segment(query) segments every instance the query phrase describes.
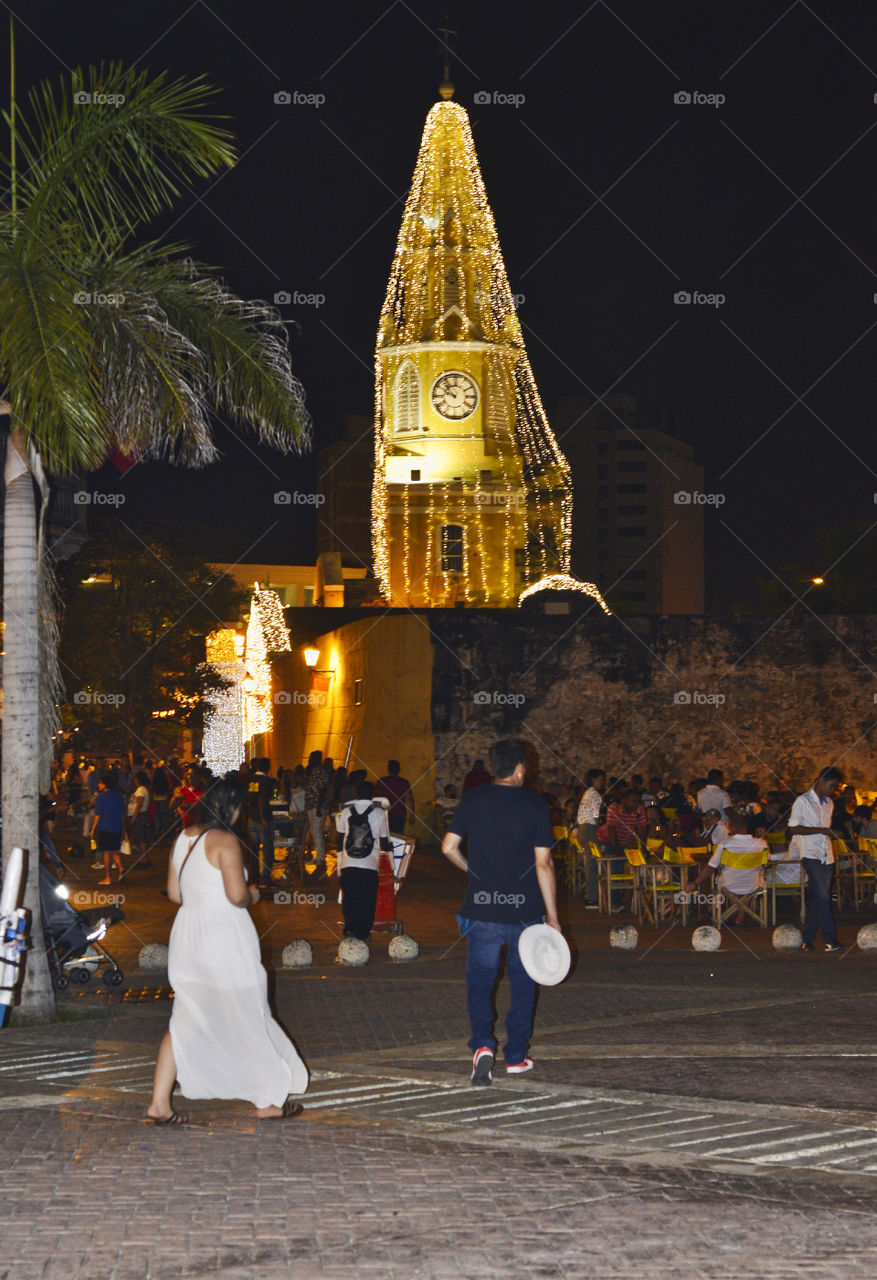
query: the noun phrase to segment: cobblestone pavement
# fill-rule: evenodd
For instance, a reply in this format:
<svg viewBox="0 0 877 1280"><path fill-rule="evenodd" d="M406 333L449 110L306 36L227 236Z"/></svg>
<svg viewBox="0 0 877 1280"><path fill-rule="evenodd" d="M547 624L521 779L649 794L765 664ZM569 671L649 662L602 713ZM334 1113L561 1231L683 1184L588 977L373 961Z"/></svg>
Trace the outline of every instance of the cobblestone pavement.
<svg viewBox="0 0 877 1280"><path fill-rule="evenodd" d="M158 1129L143 1122L153 1055L171 1008L166 979L139 974L135 961L142 941L165 941L173 911L159 895L161 867L132 878L125 922L106 937L129 974L129 996L89 987L62 998L60 1025L0 1031L0 1140L7 1155L0 1280L98 1276L118 1280L213 1276L226 1280L285 1277L766 1277L871 1277L877 1270L877 1096L871 1086L877 1038L872 1014L877 959L860 954L776 956L764 932L745 928L710 956L691 952L688 931L644 931L637 953L610 951L607 921L568 902L564 918L578 954L574 972L564 985L541 991L533 1047L538 1069L524 1078L498 1077L489 1091L468 1085L462 950L452 928L460 883L436 856L423 855L399 901L407 929L425 945L414 965L392 966L380 937L364 971L333 967L335 904L267 903L256 913L269 966L292 936L317 942L312 970L273 974L277 1012L314 1071L304 1116L295 1122L257 1122L244 1104L194 1102L188 1129ZM859 920L841 920L841 938L852 943Z"/></svg>

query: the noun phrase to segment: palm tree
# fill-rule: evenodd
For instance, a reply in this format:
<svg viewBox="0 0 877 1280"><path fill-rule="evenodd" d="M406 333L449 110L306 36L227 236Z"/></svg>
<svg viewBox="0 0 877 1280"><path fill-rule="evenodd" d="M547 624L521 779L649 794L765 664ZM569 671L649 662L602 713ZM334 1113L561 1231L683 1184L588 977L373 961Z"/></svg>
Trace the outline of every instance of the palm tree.
<svg viewBox="0 0 877 1280"><path fill-rule="evenodd" d="M50 565L41 541L37 489L46 494L45 474L97 468L112 449L199 466L216 457L210 412L255 429L260 440L283 449L300 448L310 435L301 386L292 375L286 337L277 313L265 305L236 298L210 270L186 258L182 246L164 246L142 239L147 222L171 205L188 181L217 174L235 162L231 136L204 112L213 93L201 79L175 81L113 66L76 72L56 90L45 83L31 92L26 112L7 113L12 141L7 168L12 200L0 212L0 384L10 418L6 463L3 602L5 628L2 787L4 859L15 844L30 851L25 904L32 913L32 936L19 1015L42 1021L55 1015L54 997L41 941L38 883L37 830L39 785L47 786L53 708L58 696L53 658L53 613L47 588Z"/></svg>

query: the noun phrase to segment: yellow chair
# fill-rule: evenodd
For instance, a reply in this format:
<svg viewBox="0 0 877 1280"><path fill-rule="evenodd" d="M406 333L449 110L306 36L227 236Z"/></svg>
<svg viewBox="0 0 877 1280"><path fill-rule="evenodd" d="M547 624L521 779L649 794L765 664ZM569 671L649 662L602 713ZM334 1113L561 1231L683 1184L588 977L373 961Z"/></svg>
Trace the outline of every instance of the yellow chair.
<svg viewBox="0 0 877 1280"><path fill-rule="evenodd" d="M721 883L722 868L756 872L769 862L768 849L738 854L723 847L719 866L716 870L714 902L714 923L717 928L732 914L739 910L747 914L762 928L767 928L767 914L768 896L763 883L763 875L754 878L752 890L734 893Z"/></svg>
<svg viewBox="0 0 877 1280"><path fill-rule="evenodd" d="M689 901L690 896L687 887L687 868L697 868L699 864L687 848L675 849L667 845L664 850L663 857L671 872L671 878L674 873L678 873L678 879L671 880L672 888L678 896L674 900L681 906L681 921L684 928L687 924Z"/></svg>
<svg viewBox="0 0 877 1280"><path fill-rule="evenodd" d="M770 831L765 834L764 838L771 848L778 847L786 847L786 835L785 831Z"/></svg>
<svg viewBox="0 0 877 1280"><path fill-rule="evenodd" d="M631 909L637 916L639 923L643 923L643 917L647 917L654 926L657 922L657 897L650 903L650 879L654 884L654 876L650 874L655 864L650 863L642 849L637 846L625 848L624 852L633 880L633 890Z"/></svg>
<svg viewBox="0 0 877 1280"><path fill-rule="evenodd" d="M806 906L805 897L806 875L798 858L785 858L768 861L766 872L766 883L770 893L770 913L772 925L776 925L777 919L776 900L778 896L788 896L797 897L799 906L798 911L800 923L803 924L806 917ZM779 881L780 868L798 866L798 880L786 881Z"/></svg>
<svg viewBox="0 0 877 1280"><path fill-rule="evenodd" d="M831 839L831 846L834 857L835 875L834 880L838 911L842 910L851 899L856 906L856 859L851 854L846 842L841 839Z"/></svg>
<svg viewBox="0 0 877 1280"><path fill-rule="evenodd" d="M877 869L877 840L868 838L860 837L858 855L853 854L854 897L858 908L863 906L868 898L873 902L877 901Z"/></svg>
<svg viewBox="0 0 877 1280"><path fill-rule="evenodd" d="M597 860L598 870L598 906L600 911L608 914L612 914L611 896L612 890L622 888L628 890L635 890L635 878L632 872L622 873L612 872L611 859L618 855L604 855L596 842L590 840L589 849L592 857Z"/></svg>

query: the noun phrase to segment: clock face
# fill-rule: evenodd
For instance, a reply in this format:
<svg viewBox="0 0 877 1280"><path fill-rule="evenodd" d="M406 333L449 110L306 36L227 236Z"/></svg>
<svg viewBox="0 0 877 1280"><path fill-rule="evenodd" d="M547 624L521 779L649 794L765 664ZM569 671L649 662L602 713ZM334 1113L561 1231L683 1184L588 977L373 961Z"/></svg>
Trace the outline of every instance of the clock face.
<svg viewBox="0 0 877 1280"><path fill-rule="evenodd" d="M459 371L448 371L439 376L432 387L431 402L438 414L447 419L460 420L470 416L478 405L479 395L477 383L470 375Z"/></svg>

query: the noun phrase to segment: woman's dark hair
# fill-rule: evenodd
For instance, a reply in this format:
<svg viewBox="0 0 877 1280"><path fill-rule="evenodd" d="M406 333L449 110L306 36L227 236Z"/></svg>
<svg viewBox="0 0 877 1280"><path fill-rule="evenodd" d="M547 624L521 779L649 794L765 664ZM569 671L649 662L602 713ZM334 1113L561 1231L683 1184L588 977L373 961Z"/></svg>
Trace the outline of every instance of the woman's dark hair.
<svg viewBox="0 0 877 1280"><path fill-rule="evenodd" d="M144 770L140 770L135 774L135 779L138 784L147 788L150 786L150 781L148 773Z"/></svg>
<svg viewBox="0 0 877 1280"><path fill-rule="evenodd" d="M226 830L231 830L235 811L243 804L244 790L239 780L227 778L215 780L201 798L200 803L205 819L205 825Z"/></svg>

